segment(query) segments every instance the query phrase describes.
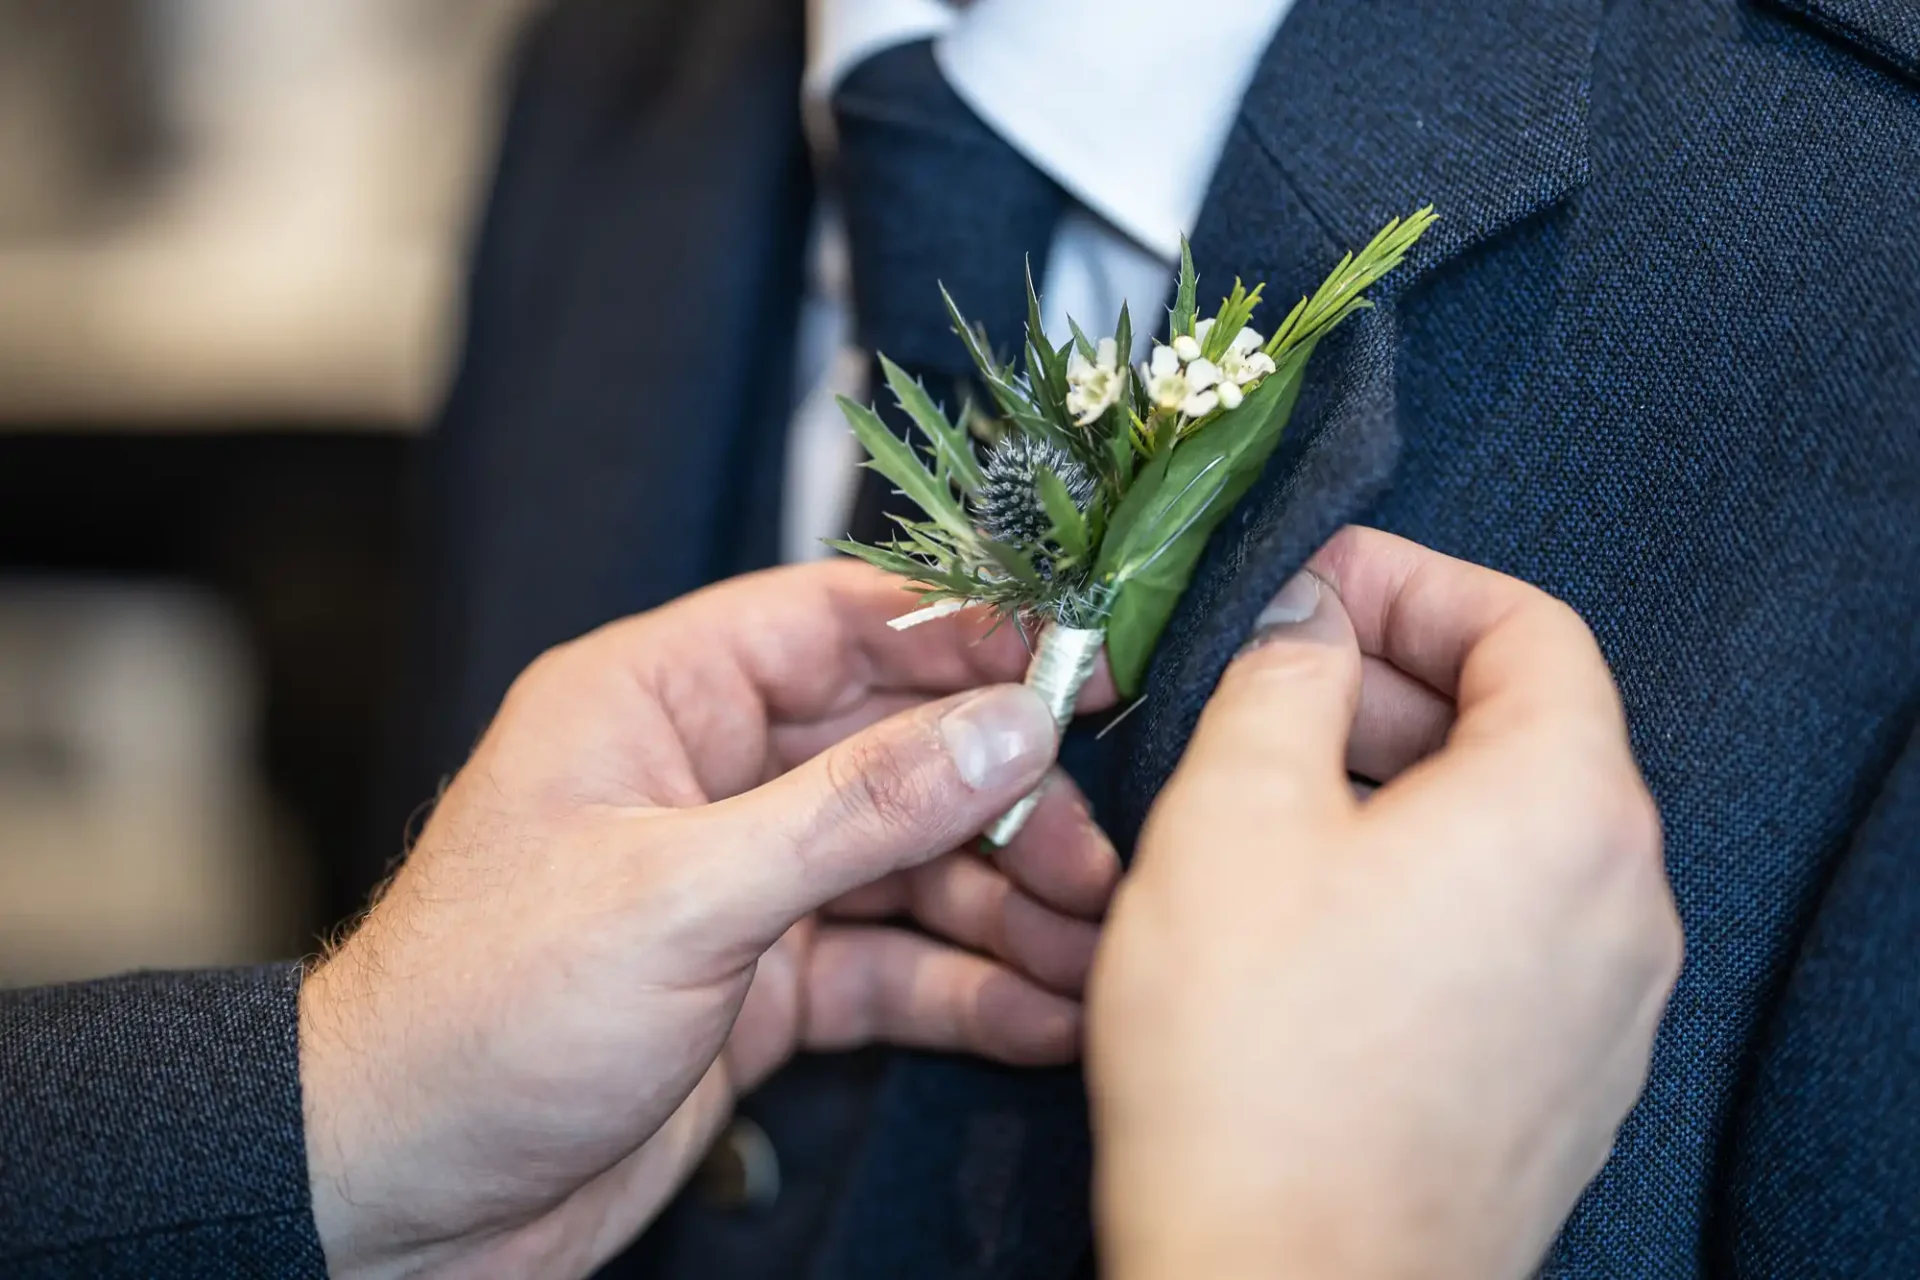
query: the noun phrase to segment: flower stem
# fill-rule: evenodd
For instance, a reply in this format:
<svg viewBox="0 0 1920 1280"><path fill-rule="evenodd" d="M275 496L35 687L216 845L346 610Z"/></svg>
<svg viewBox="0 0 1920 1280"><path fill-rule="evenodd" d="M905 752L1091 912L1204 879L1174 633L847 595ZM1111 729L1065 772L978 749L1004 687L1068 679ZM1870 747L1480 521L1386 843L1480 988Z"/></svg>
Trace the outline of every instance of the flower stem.
<svg viewBox="0 0 1920 1280"><path fill-rule="evenodd" d="M1105 640L1104 628L1081 629L1049 621L1041 631L1024 683L1041 695L1053 716L1057 737L1064 734L1080 692L1090 678ZM986 829L985 838L994 847L1005 847L1013 840L1038 805L1045 784L1033 790Z"/></svg>

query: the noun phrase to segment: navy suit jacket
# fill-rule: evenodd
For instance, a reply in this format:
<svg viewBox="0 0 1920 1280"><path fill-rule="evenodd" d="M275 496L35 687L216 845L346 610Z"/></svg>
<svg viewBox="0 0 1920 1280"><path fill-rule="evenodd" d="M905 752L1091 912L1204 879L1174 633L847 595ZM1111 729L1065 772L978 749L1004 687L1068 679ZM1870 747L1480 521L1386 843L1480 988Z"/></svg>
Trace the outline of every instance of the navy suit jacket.
<svg viewBox="0 0 1920 1280"><path fill-rule="evenodd" d="M1593 626L1621 684L1639 759L1661 805L1689 957L1658 1041L1648 1090L1546 1263L1549 1277L1852 1277L1920 1274L1920 161L1920 6L1893 0L1298 0L1248 92L1193 241L1203 286L1264 279L1276 300L1299 294L1389 216L1432 201L1443 219L1370 310L1320 349L1286 446L1211 547L1148 678L1149 702L1081 768L1123 850L1261 605L1341 523L1368 522L1536 583L1571 602ZM793 0L561 0L529 35L476 266L462 369L434 444L436 621L425 647L433 697L414 792L457 763L515 670L547 643L772 558L810 185L796 106L801 6ZM1090 1267L1084 1098L1076 1075L902 1055L802 1062L747 1104L779 1149L784 1190L771 1208L726 1210L689 1195L610 1273L655 1277L1070 1277ZM98 1205L68 1215L37 1220L85 1237ZM0 1100L0 1151L19 1136Z"/></svg>
<svg viewBox="0 0 1920 1280"><path fill-rule="evenodd" d="M1214 542L1152 668L1146 705L1083 772L1123 850L1179 756L1200 708L1264 602L1341 523L1368 522L1535 583L1571 602L1593 626L1621 684L1637 754L1661 806L1689 951L1642 1101L1552 1254L1548 1276L1920 1275L1920 452L1920 7L1897 0L1298 0L1254 78L1192 240L1203 286L1264 279L1276 300L1297 296L1391 215L1433 202L1442 220L1370 310L1321 349L1283 454ZM518 663L567 631L769 559L784 402L661 409L647 398L688 394L672 367L726 353L776 358L789 347L806 175L793 97L798 5L728 0L675 21L692 59L598 139L605 165L567 176L532 151L534 121L587 89L649 20L596 3L564 4L534 43L478 275L481 290L502 288L519 252L528 314L512 344L485 343L486 293L441 447L465 462L445 574L469 591L464 635L444 632L470 683L462 743ZM816 1063L751 1104L787 1164L788 1189L770 1210L722 1210L688 1197L623 1266L635 1276L1064 1277L1088 1265L1087 1138L1079 1078L903 1054L867 1095ZM515 212L536 166L567 210L540 228ZM564 327L585 325L592 350L564 351ZM533 398L510 405L478 403L489 385ZM606 378L612 350L645 369Z"/></svg>

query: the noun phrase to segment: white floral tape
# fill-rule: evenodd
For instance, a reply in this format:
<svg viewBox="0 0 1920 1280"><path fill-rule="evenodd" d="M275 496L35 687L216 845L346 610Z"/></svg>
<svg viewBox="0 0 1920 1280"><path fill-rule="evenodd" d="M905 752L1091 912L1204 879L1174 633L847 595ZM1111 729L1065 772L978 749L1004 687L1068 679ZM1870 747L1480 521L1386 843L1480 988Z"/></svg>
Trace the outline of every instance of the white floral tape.
<svg viewBox="0 0 1920 1280"><path fill-rule="evenodd" d="M1063 734L1072 717L1077 697L1092 675L1105 639L1105 630L1072 628L1051 622L1042 630L1024 682L1043 698L1056 724L1056 736ZM1043 788L1036 788L998 819L985 832L986 841L997 847L1006 847L1018 833L1039 803Z"/></svg>

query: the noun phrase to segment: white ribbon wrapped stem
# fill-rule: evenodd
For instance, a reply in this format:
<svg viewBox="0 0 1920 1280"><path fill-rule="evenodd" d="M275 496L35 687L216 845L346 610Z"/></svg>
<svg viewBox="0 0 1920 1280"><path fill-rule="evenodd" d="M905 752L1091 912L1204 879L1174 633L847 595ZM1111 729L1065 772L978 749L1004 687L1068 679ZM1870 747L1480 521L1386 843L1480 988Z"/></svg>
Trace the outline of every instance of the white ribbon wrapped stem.
<svg viewBox="0 0 1920 1280"><path fill-rule="evenodd" d="M1104 642L1105 630L1068 627L1050 622L1041 631L1024 682L1044 699L1056 724L1056 739L1063 734L1072 717L1077 696L1090 678ZM986 829L985 839L995 847L1004 847L1011 842L1037 807L1043 789L1037 787Z"/></svg>

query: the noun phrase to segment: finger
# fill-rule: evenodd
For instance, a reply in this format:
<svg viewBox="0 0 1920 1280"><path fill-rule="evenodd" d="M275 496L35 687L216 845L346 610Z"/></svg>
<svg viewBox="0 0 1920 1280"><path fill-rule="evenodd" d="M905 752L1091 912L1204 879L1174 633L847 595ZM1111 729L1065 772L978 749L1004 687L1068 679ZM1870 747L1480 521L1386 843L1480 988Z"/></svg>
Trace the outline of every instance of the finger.
<svg viewBox="0 0 1920 1280"><path fill-rule="evenodd" d="M1350 772L1377 783L1388 781L1443 747L1455 716L1452 702L1379 657L1363 656L1363 672L1359 705L1348 747L1347 767Z"/></svg>
<svg viewBox="0 0 1920 1280"><path fill-rule="evenodd" d="M1255 640L1229 666L1204 711L1169 790L1176 795L1189 786L1218 801L1255 799L1286 824L1323 819L1352 810L1345 760L1361 684L1361 658L1344 610L1336 594L1311 574L1303 573L1291 580L1257 620Z"/></svg>
<svg viewBox="0 0 1920 1280"><path fill-rule="evenodd" d="M844 1050L878 1042L933 1050L969 1053L1016 1065L1050 1065L1072 1061L1078 1053L1082 1011L1076 1002L1044 990L996 962L906 931L873 926L823 925L808 960L801 1047L818 1051Z"/></svg>
<svg viewBox="0 0 1920 1280"><path fill-rule="evenodd" d="M1586 625L1568 607L1527 583L1441 554L1377 530L1348 527L1315 556L1311 566L1335 585L1351 617L1359 646L1457 703L1455 740L1496 735L1515 729L1585 725L1624 729L1611 677Z"/></svg>
<svg viewBox="0 0 1920 1280"><path fill-rule="evenodd" d="M787 771L841 741L892 716L911 710L933 700L928 694L875 690L853 705L820 719L800 722L784 722L773 725L770 732L770 755L773 775Z"/></svg>
<svg viewBox="0 0 1920 1280"><path fill-rule="evenodd" d="M758 694L772 718L807 722L844 714L876 690L937 695L1021 678L1030 656L1025 637L989 610L971 607L900 631L887 624L916 609L918 602L898 577L853 561L837 560L783 568L729 580L660 609L603 630L650 682L670 675L675 689L696 690L706 683L742 679ZM1082 697L1083 710L1110 706L1116 695L1103 661Z"/></svg>
<svg viewBox="0 0 1920 1280"><path fill-rule="evenodd" d="M1121 862L1113 844L1092 817L1087 801L1069 775L1056 767L1047 777L1039 806L1009 845L994 852L991 859L1018 885L1038 901L1061 912L1087 920L1102 920L1121 875Z"/></svg>
<svg viewBox="0 0 1920 1280"><path fill-rule="evenodd" d="M926 861L966 841L1042 778L1056 746L1053 719L1039 696L1020 685L1001 685L935 702L883 722L839 743L785 775L701 812L703 838L722 856L701 858L692 869L705 903L746 931L738 937L771 941L796 920L856 887Z"/></svg>
<svg viewBox="0 0 1920 1280"><path fill-rule="evenodd" d="M884 916L904 912L932 933L970 949L997 957L1048 989L1077 995L1083 988L1098 938L1097 925L1052 910L1024 892L1008 876L974 853L961 851L890 878L887 892L879 893L877 884L829 904L824 913L837 918Z"/></svg>

